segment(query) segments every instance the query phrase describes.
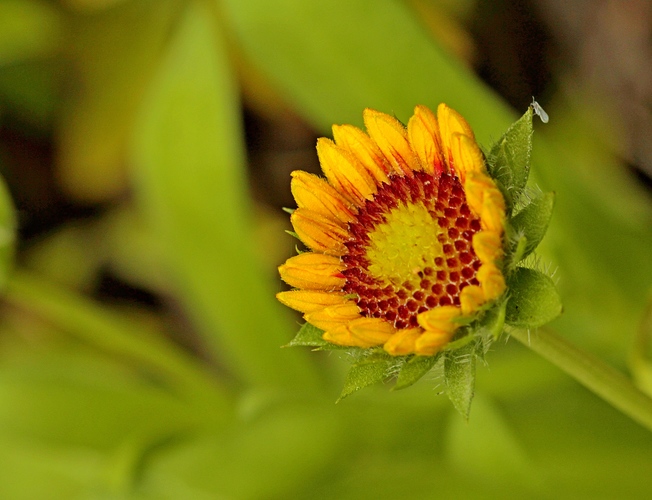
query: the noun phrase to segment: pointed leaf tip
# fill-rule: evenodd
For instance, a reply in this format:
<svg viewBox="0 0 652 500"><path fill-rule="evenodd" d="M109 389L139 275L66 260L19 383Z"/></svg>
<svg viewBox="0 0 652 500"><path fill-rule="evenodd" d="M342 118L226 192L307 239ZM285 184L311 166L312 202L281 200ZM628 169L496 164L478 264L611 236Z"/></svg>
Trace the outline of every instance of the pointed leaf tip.
<svg viewBox="0 0 652 500"><path fill-rule="evenodd" d="M474 390L476 369L476 360L478 349L482 349L482 344L479 339L455 351L449 351L445 353L444 368L444 373L446 388L446 392L455 409L461 414L464 419L468 421L474 394Z"/></svg>
<svg viewBox="0 0 652 500"><path fill-rule="evenodd" d="M488 169L491 176L498 182L510 211L521 194L527 182L529 176L533 129L532 124L533 109L529 106L527 111L520 119L513 123L501 138L492 148L488 158Z"/></svg>

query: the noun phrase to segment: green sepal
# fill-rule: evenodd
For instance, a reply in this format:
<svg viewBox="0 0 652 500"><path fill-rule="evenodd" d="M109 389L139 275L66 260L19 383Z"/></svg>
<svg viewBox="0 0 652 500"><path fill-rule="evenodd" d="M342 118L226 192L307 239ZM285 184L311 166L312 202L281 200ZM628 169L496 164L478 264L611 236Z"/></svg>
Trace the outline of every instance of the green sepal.
<svg viewBox="0 0 652 500"><path fill-rule="evenodd" d="M534 199L517 214L511 220L511 225L515 232L525 237L526 241L522 254L518 255L518 261L514 258L514 263L518 262L533 252L542 240L548 228L554 207L555 195L552 191L548 193L543 193Z"/></svg>
<svg viewBox="0 0 652 500"><path fill-rule="evenodd" d="M511 294L506 308L505 321L509 325L522 328L534 328L544 325L558 316L562 311L562 304L554 283L550 277L540 272L529 268L519 267L508 277L508 287Z"/></svg>
<svg viewBox="0 0 652 500"><path fill-rule="evenodd" d="M421 356L415 355L411 357L401 366L397 381L392 390L400 390L408 387L412 385L420 379L434 367L437 362L441 359L441 352L433 356Z"/></svg>
<svg viewBox="0 0 652 500"><path fill-rule="evenodd" d="M519 120L512 124L506 132L492 148L487 158L487 166L491 177L495 179L505 198L509 214L520 196L526 184L529 174L533 132L532 121L533 111L529 106L527 111Z"/></svg>
<svg viewBox="0 0 652 500"><path fill-rule="evenodd" d="M324 331L306 322L300 329L294 338L287 344L283 347L307 346L318 347L322 347L330 343L322 338Z"/></svg>
<svg viewBox="0 0 652 500"><path fill-rule="evenodd" d="M475 342L470 343L459 349L452 351L446 351L444 361L444 376L446 389L446 393L456 410L461 414L464 419L468 421L474 392L476 368L476 359L478 349L483 350L481 339L476 338Z"/></svg>
<svg viewBox="0 0 652 500"><path fill-rule="evenodd" d="M338 402L355 392L385 379L392 375L396 360L383 351L377 351L364 357L353 364L350 369L345 380L344 387L337 401Z"/></svg>
<svg viewBox="0 0 652 500"><path fill-rule="evenodd" d="M506 313L507 301L503 299L500 302L496 303L489 309L481 319L478 324L479 330L483 330L489 333L494 340L497 340L500 336L504 328Z"/></svg>

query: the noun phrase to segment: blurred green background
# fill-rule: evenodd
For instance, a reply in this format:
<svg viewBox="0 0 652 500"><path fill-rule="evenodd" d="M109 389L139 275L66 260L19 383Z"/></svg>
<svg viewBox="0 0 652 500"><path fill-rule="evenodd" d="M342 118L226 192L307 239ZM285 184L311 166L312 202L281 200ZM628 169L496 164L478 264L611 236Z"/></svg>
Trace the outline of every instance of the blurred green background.
<svg viewBox="0 0 652 500"><path fill-rule="evenodd" d="M557 206L549 234L539 251L541 268L554 272L566 309L551 326L559 334L631 375L643 390L652 393L648 335L644 320L652 283L652 5L649 1L461 0L276 0L0 0L0 169L8 187L0 192L0 283L5 291L0 308L0 499L571 498L647 498L652 488L652 435L515 341L495 343L478 375L476 397L468 425L456 414L431 375L406 391L391 393L379 385L335 405L348 363L336 355L281 348L296 332L300 319L274 301L274 293L283 289L274 268L295 251L284 206L292 206L288 175L294 168L318 172L314 141L334 123L362 124L362 108L373 107L407 121L415 105L446 102L465 116L487 148L536 97L551 117L549 125L536 124L532 186L557 192Z"/></svg>

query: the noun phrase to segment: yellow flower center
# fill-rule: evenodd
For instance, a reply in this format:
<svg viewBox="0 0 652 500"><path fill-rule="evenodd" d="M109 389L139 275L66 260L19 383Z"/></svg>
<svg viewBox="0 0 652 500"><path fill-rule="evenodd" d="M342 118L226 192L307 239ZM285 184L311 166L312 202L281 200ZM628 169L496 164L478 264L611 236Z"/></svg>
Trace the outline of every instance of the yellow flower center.
<svg viewBox="0 0 652 500"><path fill-rule="evenodd" d="M407 281L412 281L418 277L418 273L428 267L435 268L435 258L443 256L442 245L438 239L443 232L422 201L414 204L401 205L388 213L385 222L375 227L369 234L370 242L367 247L366 256L370 264L368 268L369 275L384 284L400 285Z"/></svg>
<svg viewBox="0 0 652 500"><path fill-rule="evenodd" d="M460 305L460 291L468 285L479 285L476 275L481 264L472 247L472 236L480 230L480 220L469 209L459 178L446 174L436 177L423 172L414 172L413 177L394 176L364 206L349 225L349 231L353 238L345 243L348 253L341 258L347 268L341 273L346 277L345 292L355 295L357 304L363 316L383 318L399 329L418 326L417 315L438 306Z"/></svg>

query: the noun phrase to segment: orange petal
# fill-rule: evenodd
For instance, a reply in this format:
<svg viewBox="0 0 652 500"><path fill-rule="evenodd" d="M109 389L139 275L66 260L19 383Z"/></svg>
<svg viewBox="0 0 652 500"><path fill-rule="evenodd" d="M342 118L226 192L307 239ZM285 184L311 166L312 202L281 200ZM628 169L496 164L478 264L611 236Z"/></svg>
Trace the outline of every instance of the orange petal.
<svg viewBox="0 0 652 500"><path fill-rule="evenodd" d="M414 109L414 114L410 119L408 123L408 138L413 150L416 154L424 171L431 174L439 174L446 170L446 166L443 155L437 120L433 112L425 106L419 105Z"/></svg>
<svg viewBox="0 0 652 500"><path fill-rule="evenodd" d="M391 355L398 356L414 353L415 349L415 343L423 331L419 328L412 328L406 329L399 330L393 335L389 339L384 345L384 350Z"/></svg>
<svg viewBox="0 0 652 500"><path fill-rule="evenodd" d="M415 344L415 353L419 355L428 356L432 356L441 350L451 339L453 335L453 332L436 331L425 331L417 340Z"/></svg>
<svg viewBox="0 0 652 500"><path fill-rule="evenodd" d="M282 265L278 268L281 278L290 285L297 288L327 291L341 289L346 280L340 273L345 267L339 258L319 253L306 252L290 258Z"/></svg>
<svg viewBox="0 0 652 500"><path fill-rule="evenodd" d="M347 252L344 242L350 238L349 232L338 223L324 216L310 210L303 208L299 208L292 213L290 219L295 231L303 243L312 249L330 255L343 255Z"/></svg>
<svg viewBox="0 0 652 500"><path fill-rule="evenodd" d="M332 140L325 138L319 138L317 144L317 151L323 172L332 186L358 206L363 206L366 199L372 199L378 187L374 179L353 154L339 147Z"/></svg>
<svg viewBox="0 0 652 500"><path fill-rule="evenodd" d="M347 300L344 293L316 291L295 290L291 291L280 292L276 294L276 298L283 304L302 313L310 313L333 305L345 303Z"/></svg>
<svg viewBox="0 0 652 500"><path fill-rule="evenodd" d="M443 103L438 106L437 115L437 119L439 124L441 140L443 148L445 160L450 170L455 172L460 176L460 172L455 168L452 153L453 135L457 133L467 136L475 141L473 131L464 118L454 110Z"/></svg>
<svg viewBox="0 0 652 500"><path fill-rule="evenodd" d="M366 348L374 346L353 336L346 325L341 325L337 327L327 331L322 336L322 338L327 341L337 345L359 347Z"/></svg>
<svg viewBox="0 0 652 500"><path fill-rule="evenodd" d="M327 182L315 175L302 171L292 171L291 190L298 207L301 208L306 208L322 215L341 222L345 224L354 219L354 212L349 208L349 202L342 196Z"/></svg>
<svg viewBox="0 0 652 500"><path fill-rule="evenodd" d="M495 231L489 231L485 230L479 232L474 235L472 240L473 248L480 261L484 263L494 262L502 258L503 254L502 242L500 234Z"/></svg>
<svg viewBox="0 0 652 500"><path fill-rule="evenodd" d="M482 153L474 139L459 133L453 133L450 145L450 158L451 166L457 174L461 181L464 182L469 172L478 172L482 173L485 171L484 158Z"/></svg>
<svg viewBox="0 0 652 500"><path fill-rule="evenodd" d="M462 312L460 308L456 306L441 306L422 313L417 316L418 323L424 330L433 331L453 332L458 328L458 324L454 320L462 315Z"/></svg>
<svg viewBox="0 0 652 500"><path fill-rule="evenodd" d="M484 293L480 286L470 285L463 289L460 294L460 300L462 312L465 316L471 315L479 309L482 304L486 301Z"/></svg>
<svg viewBox="0 0 652 500"><path fill-rule="evenodd" d="M367 134L358 128L351 125L334 125L332 129L336 144L354 155L374 178L378 184L385 183L389 183L388 175L390 168L385 159L381 151L378 147Z"/></svg>
<svg viewBox="0 0 652 500"><path fill-rule="evenodd" d="M377 318L370 318L364 317L351 322L348 327L352 335L362 341L374 345L384 344L397 330L391 324L384 320Z"/></svg>
<svg viewBox="0 0 652 500"><path fill-rule="evenodd" d="M481 266L477 273L477 278L484 293L485 299L487 301L496 299L505 291L506 287L504 276L497 266L491 263L486 263Z"/></svg>
<svg viewBox="0 0 652 500"><path fill-rule="evenodd" d="M368 108L363 111L363 117L365 125L370 136L376 143L396 173L411 176L414 170L420 170L420 165L416 156L412 150L409 143L405 127L396 119L386 114Z"/></svg>
<svg viewBox="0 0 652 500"><path fill-rule="evenodd" d="M330 330L341 325L345 325L354 320L360 318L360 308L352 301L350 300L345 303L330 306L323 309L305 314L304 319L315 326L323 330Z"/></svg>

